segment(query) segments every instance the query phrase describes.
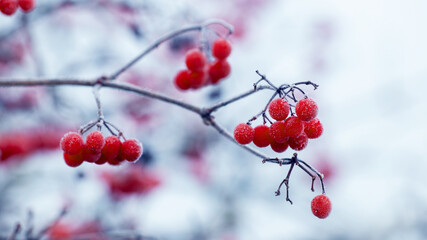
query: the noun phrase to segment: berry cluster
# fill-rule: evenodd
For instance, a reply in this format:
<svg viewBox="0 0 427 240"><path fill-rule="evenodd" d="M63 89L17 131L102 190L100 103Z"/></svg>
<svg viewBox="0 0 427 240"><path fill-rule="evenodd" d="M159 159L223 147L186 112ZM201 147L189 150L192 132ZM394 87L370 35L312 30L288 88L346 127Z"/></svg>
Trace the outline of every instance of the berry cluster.
<svg viewBox="0 0 427 240"><path fill-rule="evenodd" d="M108 163L112 165L118 165L125 160L130 162L134 162L138 160L142 154L143 149L141 144L138 140L132 139L126 140L122 142L120 140L117 136L112 135L105 138L105 139L100 131L93 131L87 135L85 143L83 140L82 135L76 132L70 132L64 135L60 142L61 148L64 152L63 156L66 164L72 167L76 167L82 164L84 161L97 164L101 164Z"/></svg>
<svg viewBox="0 0 427 240"><path fill-rule="evenodd" d="M12 163L16 160L22 160L25 155L31 154L35 152L45 150L54 149L58 147L58 142L61 137L58 133L58 129L33 128L27 129L18 130L0 133L0 164L11 161Z"/></svg>
<svg viewBox="0 0 427 240"><path fill-rule="evenodd" d="M148 192L152 190L158 186L161 182L160 177L145 168L135 165L135 166L124 168L119 171L115 172L103 172L101 177L107 185L110 193L113 198L118 199L131 195L138 194L143 194Z"/></svg>
<svg viewBox="0 0 427 240"><path fill-rule="evenodd" d="M314 139L320 137L323 131L323 127L320 121L316 118L318 111L318 107L314 100L307 98L302 99L297 102L295 108L296 116L293 115L289 116L291 109L291 107L285 99L281 98L276 98L268 104L268 112L272 119L277 120L269 126L265 125L259 125L254 128L248 124L244 123L241 123L237 125L234 131L234 137L237 142L241 144L248 144L252 142L258 147L265 147L270 146L272 150L279 153L283 152L289 147L294 150L299 151L304 149L308 143L308 139Z"/></svg>
<svg viewBox="0 0 427 240"><path fill-rule="evenodd" d="M35 5L35 1L33 0L0 0L0 11L4 14L10 16L12 15L17 11L18 7L22 9L21 10L25 12L29 12L34 9Z"/></svg>
<svg viewBox="0 0 427 240"><path fill-rule="evenodd" d="M231 70L230 65L226 59L231 54L231 46L230 42L223 38L219 38L213 42L211 49L212 56L216 59L212 62L209 62L207 56L199 49L192 49L187 52L185 61L187 69L179 71L174 78L174 82L177 88L181 90L196 89L212 84L216 84L229 75Z"/></svg>

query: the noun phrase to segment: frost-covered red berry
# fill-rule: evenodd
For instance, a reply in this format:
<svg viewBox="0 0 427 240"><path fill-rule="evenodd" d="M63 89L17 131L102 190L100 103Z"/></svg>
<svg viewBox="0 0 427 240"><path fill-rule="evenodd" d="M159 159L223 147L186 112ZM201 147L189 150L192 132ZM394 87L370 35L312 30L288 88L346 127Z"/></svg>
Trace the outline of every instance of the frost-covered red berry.
<svg viewBox="0 0 427 240"><path fill-rule="evenodd" d="M272 150L278 153L284 152L288 147L289 146L287 141L280 143L273 141L271 141L270 146Z"/></svg>
<svg viewBox="0 0 427 240"><path fill-rule="evenodd" d="M120 165L121 161L122 163L124 159L120 156L120 153L116 158L112 159L108 159L107 162L111 165L115 166Z"/></svg>
<svg viewBox="0 0 427 240"><path fill-rule="evenodd" d="M0 11L4 14L9 16L14 14L16 11L18 7L18 3L17 0L1 0L0 3Z"/></svg>
<svg viewBox="0 0 427 240"><path fill-rule="evenodd" d="M307 135L303 132L303 133L296 137L290 137L288 140L289 147L290 147L294 150L299 151L303 150L307 145L308 143L308 139Z"/></svg>
<svg viewBox="0 0 427 240"><path fill-rule="evenodd" d="M129 140L124 141L121 146L120 153L120 157L122 157L128 161L133 162L137 160L141 157L143 151L142 144L137 140L133 139L129 139Z"/></svg>
<svg viewBox="0 0 427 240"><path fill-rule="evenodd" d="M269 113L272 118L278 121L285 120L289 114L290 110L290 107L287 101L283 99L279 98L275 99L270 103L268 110Z"/></svg>
<svg viewBox="0 0 427 240"><path fill-rule="evenodd" d="M35 3L35 1L33 0L18 0L18 3L20 7L24 12L28 12L34 9Z"/></svg>
<svg viewBox="0 0 427 240"><path fill-rule="evenodd" d="M109 136L105 138L105 144L101 152L104 157L108 160L109 159L113 159L117 157L119 155L121 146L122 144L120 140L117 136Z"/></svg>
<svg viewBox="0 0 427 240"><path fill-rule="evenodd" d="M208 71L209 77L210 77L213 84L217 83L220 79L222 79L226 77L230 74L231 70L230 64L225 60L217 60L210 65Z"/></svg>
<svg viewBox="0 0 427 240"><path fill-rule="evenodd" d="M191 49L193 50L189 50L186 55L185 62L188 69L192 71L199 72L203 71L203 69L207 61L207 60L203 52L198 49Z"/></svg>
<svg viewBox="0 0 427 240"><path fill-rule="evenodd" d="M313 199L311 202L311 209L313 214L317 217L322 219L327 218L331 211L331 204L330 200L326 195L322 194L313 198Z"/></svg>
<svg viewBox="0 0 427 240"><path fill-rule="evenodd" d="M94 162L95 164L99 165L103 165L103 164L107 163L108 160L106 156L102 154L101 154L100 158Z"/></svg>
<svg viewBox="0 0 427 240"><path fill-rule="evenodd" d="M87 144L85 144L85 145L82 152L82 156L84 161L92 163L97 162L101 157L101 152L94 152L89 148Z"/></svg>
<svg viewBox="0 0 427 240"><path fill-rule="evenodd" d="M304 129L304 125L302 121L297 117L293 116L291 116L284 121L284 135L286 135L288 137L296 137L298 136L302 133Z"/></svg>
<svg viewBox="0 0 427 240"><path fill-rule="evenodd" d="M190 71L189 74L189 78L190 88L195 89L197 89L203 86L204 82L205 84L206 75L204 72L200 72Z"/></svg>
<svg viewBox="0 0 427 240"><path fill-rule="evenodd" d="M313 119L317 116L318 110L317 104L316 103L313 99L307 98L306 98L297 102L295 109L297 116L303 121L309 121Z"/></svg>
<svg viewBox="0 0 427 240"><path fill-rule="evenodd" d="M308 138L313 139L320 137L323 132L323 127L319 119L316 118L312 120L304 123L304 131L306 134Z"/></svg>
<svg viewBox="0 0 427 240"><path fill-rule="evenodd" d="M83 162L83 158L81 153L70 155L72 154L68 154L65 152L63 153L63 157L64 159L66 164L71 167L76 167L82 164Z"/></svg>
<svg viewBox="0 0 427 240"><path fill-rule="evenodd" d="M224 59L228 57L230 55L231 51L231 46L230 42L222 38L218 38L220 39L215 40L212 45L212 54L215 58L220 59Z"/></svg>
<svg viewBox="0 0 427 240"><path fill-rule="evenodd" d="M270 144L271 138L269 134L269 127L265 125L260 125L254 128L254 134L253 143L258 147L266 147Z"/></svg>
<svg viewBox="0 0 427 240"><path fill-rule="evenodd" d="M286 141L288 137L285 133L285 123L282 121L276 121L270 126L269 133L270 137L276 142L278 143L282 143Z"/></svg>
<svg viewBox="0 0 427 240"><path fill-rule="evenodd" d="M234 137L236 141L240 144L248 144L253 141L255 132L253 128L249 125L245 123L241 123L237 125L234 130Z"/></svg>
<svg viewBox="0 0 427 240"><path fill-rule="evenodd" d="M84 144L84 143L83 139L81 135L75 132L70 132L66 134L65 134L61 140L60 139L60 144L61 148L64 152L68 154L73 155L80 153L82 151Z"/></svg>
<svg viewBox="0 0 427 240"><path fill-rule="evenodd" d="M89 151L93 153L101 153L101 151L105 143L104 137L100 131L94 131L90 133L89 133L87 137L86 138L86 146Z"/></svg>
<svg viewBox="0 0 427 240"><path fill-rule="evenodd" d="M190 71L186 70L180 70L176 75L174 79L174 84L175 82L176 87L182 90L186 90L190 88L191 87L190 78Z"/></svg>

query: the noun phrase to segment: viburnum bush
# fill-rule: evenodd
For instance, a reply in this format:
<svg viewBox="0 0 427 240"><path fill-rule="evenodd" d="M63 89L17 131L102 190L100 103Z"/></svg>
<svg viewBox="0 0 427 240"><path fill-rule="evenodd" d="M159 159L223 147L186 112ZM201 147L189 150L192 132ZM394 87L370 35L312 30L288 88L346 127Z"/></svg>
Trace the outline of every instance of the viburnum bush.
<svg viewBox="0 0 427 240"><path fill-rule="evenodd" d="M0 87L51 86L84 86L93 88L93 94L97 107L98 118L82 126L78 130L64 133L62 139L57 142L63 152L63 158L66 164L71 167L78 167L84 162L93 163L97 165L107 164L114 165L120 165L125 162L137 162L143 153L143 147L139 140L125 138L125 134L117 127L105 119L100 98L100 89L105 88L126 91L137 95L171 104L193 113L202 119L206 126L214 129L222 136L235 143L258 158L264 163L274 163L280 165L290 165L288 172L275 193L279 196L282 185L286 185L286 201L292 202L289 197L289 178L294 167L298 166L312 178L311 190L314 191L314 183L317 175L320 180L323 199L319 203L316 196L312 203L312 210L314 215L320 218L327 217L331 209L329 200L325 201L325 188L323 182L323 175L306 162L298 158L297 153L293 153L289 158L275 156L271 158L264 153L259 152L258 148L262 149L270 147L276 155L290 150L299 151L305 150L309 144L309 140L319 138L324 130L318 116L318 107L315 101L307 96L302 86L311 86L316 89L318 85L310 81L275 86L263 75L256 71L259 78L249 90L209 106L201 107L165 94L133 84L116 81L120 76L131 68L145 56L164 42L187 32L194 31L204 32L209 31L215 32L217 37L212 40L201 37L200 45L187 51L184 56L186 69L170 73L170 79L179 90L196 89L218 84L231 73L231 67L227 59L231 53L232 49L228 36L233 32L233 27L221 20L214 20L197 25L181 29L170 33L156 41L138 55L109 75L101 75L88 80L67 78L19 80L13 79L0 80ZM240 122L231 133L217 122L214 116L215 112L248 96L266 90L272 91L271 97L266 100L265 105L260 112L248 120ZM143 193L158 185L160 181L156 177L148 178L142 178L139 174L144 175L144 171L134 171L124 174L111 175L106 173L103 177L108 184L111 192L116 195L126 195L130 193ZM226 34L214 31L214 25L226 30ZM259 119L263 122L253 127L255 121Z"/></svg>

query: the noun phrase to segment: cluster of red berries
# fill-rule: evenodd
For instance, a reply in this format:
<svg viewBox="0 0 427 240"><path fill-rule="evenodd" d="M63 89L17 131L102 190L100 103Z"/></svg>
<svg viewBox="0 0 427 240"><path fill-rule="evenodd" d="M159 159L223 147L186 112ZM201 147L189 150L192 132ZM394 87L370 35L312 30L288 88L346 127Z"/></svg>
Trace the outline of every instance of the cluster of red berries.
<svg viewBox="0 0 427 240"><path fill-rule="evenodd" d="M61 135L58 135L57 130L40 128L21 129L23 130L5 132L0 134L0 163L18 160L22 160L25 155L31 154L38 151L54 149L58 147L58 142L61 138Z"/></svg>
<svg viewBox="0 0 427 240"><path fill-rule="evenodd" d="M35 1L33 0L0 0L0 11L4 14L9 16L14 14L17 10L19 6L24 12L28 12L34 9L35 5Z"/></svg>
<svg viewBox="0 0 427 240"><path fill-rule="evenodd" d="M223 38L219 38L212 43L212 54L215 59L213 62L208 62L208 59L204 53L199 49L192 49L187 52L185 61L187 69L179 71L174 78L174 82L177 88L181 90L196 89L212 84L216 84L230 74L231 70L230 64L226 60L231 52L231 46L230 42Z"/></svg>
<svg viewBox="0 0 427 240"><path fill-rule="evenodd" d="M134 162L138 160L142 154L142 145L138 140L132 139L126 140L122 143L117 136L109 136L104 139L103 134L99 131L92 131L86 138L86 142L84 142L81 134L74 132L70 132L64 135L60 142L61 149L64 151L63 157L67 165L71 167L76 167L82 164L84 161L101 165L102 164L108 163L112 165L118 165L125 160L130 162Z"/></svg>
<svg viewBox="0 0 427 240"><path fill-rule="evenodd" d="M102 172L101 178L104 180L108 187L111 195L114 199L119 199L130 195L141 194L147 193L157 187L161 182L159 176L150 171L145 168L135 165L135 166L124 168L119 171L115 172Z"/></svg>
<svg viewBox="0 0 427 240"><path fill-rule="evenodd" d="M317 217L322 219L327 218L331 211L331 204L330 200L326 195L322 194L320 195L319 195L314 198L313 199L311 203L311 209L313 214Z"/></svg>
<svg viewBox="0 0 427 240"><path fill-rule="evenodd" d="M271 117L276 121L269 126L265 125L260 125L254 128L248 124L244 123L241 123L237 125L234 131L234 137L237 142L241 144L248 144L252 142L258 147L265 147L270 146L277 153L283 152L289 147L294 150L299 151L304 149L308 143L308 139L312 139L320 137L323 131L323 127L320 121L316 118L318 111L318 107L314 100L307 98L298 101L295 107L296 116L288 116L290 111L290 106L287 101L281 98L274 99L269 105L268 110Z"/></svg>

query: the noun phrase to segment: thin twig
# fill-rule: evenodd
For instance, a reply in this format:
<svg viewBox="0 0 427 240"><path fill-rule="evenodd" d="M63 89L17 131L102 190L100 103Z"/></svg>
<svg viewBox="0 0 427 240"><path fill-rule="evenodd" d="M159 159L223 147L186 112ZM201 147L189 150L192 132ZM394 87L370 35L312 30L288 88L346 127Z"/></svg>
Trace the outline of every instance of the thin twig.
<svg viewBox="0 0 427 240"><path fill-rule="evenodd" d="M35 237L35 239L39 239L47 233L52 227L53 226L59 223L62 218L67 214L67 208L65 207L61 209L61 211L55 219L47 226L40 231Z"/></svg>
<svg viewBox="0 0 427 240"><path fill-rule="evenodd" d="M305 162L299 159L297 160L304 165L312 171L319 177L322 189L322 194L325 194L325 189L323 180L324 176L314 168Z"/></svg>
<svg viewBox="0 0 427 240"><path fill-rule="evenodd" d="M243 93L224 101L218 103L214 105L207 108L205 109L210 113L211 113L217 110L230 104L248 96L259 91L267 89L274 90L272 87L268 86L260 86L255 89L253 89Z"/></svg>
<svg viewBox="0 0 427 240"><path fill-rule="evenodd" d="M285 184L286 190L286 201L289 201L292 205L293 203L289 197L289 181L291 173L295 164L295 162L292 162L287 174L287 175L283 181L280 184L276 192L275 191L276 196L279 196L280 194L280 190L283 184Z"/></svg>
<svg viewBox="0 0 427 240"><path fill-rule="evenodd" d="M31 239L33 233L34 227L34 214L32 210L29 210L27 214L26 228L25 235L26 239Z"/></svg>
<svg viewBox="0 0 427 240"><path fill-rule="evenodd" d="M312 178L311 185L311 191L315 192L314 191L314 183L316 178L315 175L314 175L311 173L303 166L297 161L296 165L299 167L305 172Z"/></svg>
<svg viewBox="0 0 427 240"><path fill-rule="evenodd" d="M15 240L17 235L18 235L21 229L21 226L18 222L15 226L14 230L13 231L9 237L8 236L7 240Z"/></svg>

